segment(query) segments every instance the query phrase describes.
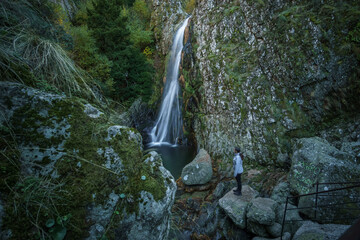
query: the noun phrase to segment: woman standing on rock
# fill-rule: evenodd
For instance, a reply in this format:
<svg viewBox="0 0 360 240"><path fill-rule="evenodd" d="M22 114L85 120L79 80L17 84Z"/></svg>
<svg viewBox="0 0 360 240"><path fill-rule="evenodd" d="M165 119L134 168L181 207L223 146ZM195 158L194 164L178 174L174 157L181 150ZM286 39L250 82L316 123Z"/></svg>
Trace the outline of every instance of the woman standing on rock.
<svg viewBox="0 0 360 240"><path fill-rule="evenodd" d="M242 187L241 180L241 175L243 172L243 165L242 167L243 162L241 157L240 154L240 149L239 147L235 147L234 153L235 151L235 156L233 160L234 176L237 182L237 189L235 190L233 190L235 195L241 196L242 195L241 191Z"/></svg>

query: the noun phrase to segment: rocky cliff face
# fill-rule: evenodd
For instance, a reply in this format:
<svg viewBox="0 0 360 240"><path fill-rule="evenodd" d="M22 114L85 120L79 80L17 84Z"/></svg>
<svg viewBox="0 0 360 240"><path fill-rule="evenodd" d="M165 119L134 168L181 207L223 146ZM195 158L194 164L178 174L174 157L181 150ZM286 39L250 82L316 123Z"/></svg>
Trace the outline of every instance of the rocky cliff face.
<svg viewBox="0 0 360 240"><path fill-rule="evenodd" d="M18 84L0 81L0 122L2 159L0 167L5 180L0 183L1 202L0 209L0 239L6 239L10 236L14 239L36 239L38 235L62 240L65 235L69 239L166 239L169 231L171 208L175 197L176 185L173 177L162 165L161 157L154 152L144 155L141 136L135 129L113 124L107 111L80 99L47 93Z"/></svg>
<svg viewBox="0 0 360 240"><path fill-rule="evenodd" d="M223 160L228 159L234 145L239 145L244 151L247 158L262 163L282 164L284 156L291 151L291 139L303 135L315 136L319 126L334 117L351 112L358 112L357 103L359 99L359 85L356 79L359 74L357 69L359 57L356 52L359 43L349 39L356 31L357 15L346 10L359 8L358 3L349 0L345 5L329 2L319 3L311 1L260 1L238 0L234 1L198 0L189 26L190 46L185 47L184 52L182 77L184 90L184 106L193 105L185 110L192 119L196 119L192 124L199 147L203 147L213 155ZM163 46L167 39L160 39L159 46ZM197 85L197 90L192 86Z"/></svg>

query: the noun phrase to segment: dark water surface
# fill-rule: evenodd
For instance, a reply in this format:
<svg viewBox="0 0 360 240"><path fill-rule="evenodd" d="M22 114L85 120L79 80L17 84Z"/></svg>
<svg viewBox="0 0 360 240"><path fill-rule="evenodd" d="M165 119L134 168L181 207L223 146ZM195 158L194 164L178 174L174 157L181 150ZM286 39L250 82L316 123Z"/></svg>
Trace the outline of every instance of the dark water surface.
<svg viewBox="0 0 360 240"><path fill-rule="evenodd" d="M176 181L181 175L181 174L183 167L189 163L195 158L196 154L196 147L188 146L175 146L177 147L166 145L163 145L159 146L153 146L147 149L151 149L157 152L161 155L163 162L164 167L171 172L175 179Z"/></svg>

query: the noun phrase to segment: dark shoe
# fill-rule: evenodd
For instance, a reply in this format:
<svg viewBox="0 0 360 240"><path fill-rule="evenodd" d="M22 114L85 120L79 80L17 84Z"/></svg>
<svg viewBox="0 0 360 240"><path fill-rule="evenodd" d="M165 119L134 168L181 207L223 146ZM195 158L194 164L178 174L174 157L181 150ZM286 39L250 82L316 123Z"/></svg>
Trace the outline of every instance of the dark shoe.
<svg viewBox="0 0 360 240"><path fill-rule="evenodd" d="M237 192L238 190L239 189L234 189L233 192Z"/></svg>
<svg viewBox="0 0 360 240"><path fill-rule="evenodd" d="M242 193L237 191L233 193L238 196L242 196Z"/></svg>

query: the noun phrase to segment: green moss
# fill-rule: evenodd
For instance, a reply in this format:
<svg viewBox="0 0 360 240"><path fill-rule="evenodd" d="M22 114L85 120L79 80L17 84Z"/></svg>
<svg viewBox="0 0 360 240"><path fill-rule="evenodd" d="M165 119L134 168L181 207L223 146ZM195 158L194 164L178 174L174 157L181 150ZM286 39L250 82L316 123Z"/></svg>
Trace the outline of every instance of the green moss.
<svg viewBox="0 0 360 240"><path fill-rule="evenodd" d="M71 214L70 224L66 226L68 239L82 239L87 237L88 228L93 223L84 221L87 214L87 206L91 203L102 205L106 203L111 193L120 194L124 193L127 197L118 204L118 212L137 213L141 191L146 191L151 193L156 201L163 199L166 193L163 177L159 169L159 164L151 167L143 162L144 158L139 143L131 137L138 132L134 129L122 128L121 133L108 140L108 128L112 125L108 121L105 113L94 119L87 116L84 112L84 106L85 102L77 98L69 98L59 101L53 101L51 105L37 106L43 109L48 109L49 117L42 117L37 110L28 105L14 113L14 119L19 123L14 133L26 133L19 136L19 141L26 143L31 143L35 146L40 146L41 149L56 145L65 140L64 150L66 154L57 161L55 167L63 184L60 190L56 191L56 198L52 199L54 206L62 205L55 212L45 205L40 211L36 206L16 213L10 204L7 209L8 217L5 221L5 226L11 226L15 238L22 239L35 239L37 233L32 233L33 226L27 217L26 211L33 213L39 212L37 223L46 233L47 229L43 226L49 217L64 216ZM54 121L58 123L65 119L71 127L65 131L70 133L68 137L60 136L47 139L36 130L42 126L54 127ZM110 170L103 166L107 160L105 156L98 153L100 147L104 152L107 147L113 149L121 160L122 168ZM18 224L10 224L11 219L19 218L19 214L23 214ZM111 221L117 221L121 216L116 214ZM49 158L44 158L42 164L49 164ZM10 167L0 163L0 170ZM55 180L50 178L46 180L52 184ZM146 176L146 180L141 180L141 176ZM15 196L10 196L15 201ZM131 202L128 197L132 198Z"/></svg>

